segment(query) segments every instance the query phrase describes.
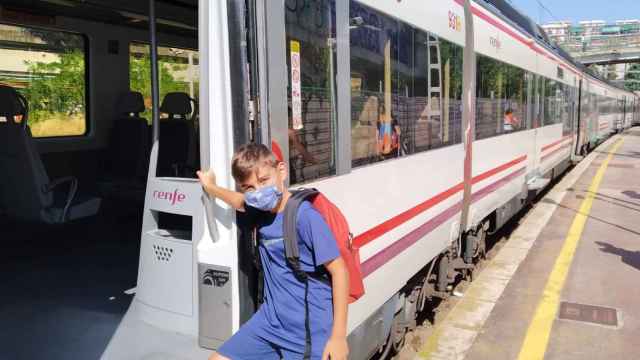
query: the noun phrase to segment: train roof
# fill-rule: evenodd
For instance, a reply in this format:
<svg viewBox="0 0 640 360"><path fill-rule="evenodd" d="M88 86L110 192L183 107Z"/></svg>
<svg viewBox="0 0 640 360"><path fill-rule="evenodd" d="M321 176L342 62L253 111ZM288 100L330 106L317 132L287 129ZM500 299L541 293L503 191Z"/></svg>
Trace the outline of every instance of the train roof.
<svg viewBox="0 0 640 360"><path fill-rule="evenodd" d="M622 90L627 91L627 90L610 82L594 71L576 60L566 51L556 43L552 42L542 27L529 17L518 10L506 0L477 0L478 4L509 23L516 28L532 37L537 43L574 66L586 74L612 87Z"/></svg>

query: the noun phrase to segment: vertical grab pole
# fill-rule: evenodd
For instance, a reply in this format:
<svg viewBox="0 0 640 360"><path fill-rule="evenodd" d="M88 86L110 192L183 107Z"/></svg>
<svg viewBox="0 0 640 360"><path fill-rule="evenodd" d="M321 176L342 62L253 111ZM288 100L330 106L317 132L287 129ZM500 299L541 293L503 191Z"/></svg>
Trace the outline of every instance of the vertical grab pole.
<svg viewBox="0 0 640 360"><path fill-rule="evenodd" d="M473 142L475 131L475 105L476 73L476 61L474 45L473 15L470 0L464 0L465 27L465 44L463 56L463 124L462 128L465 154L464 159L464 188L461 213L460 228L460 239L467 229L469 212L471 201Z"/></svg>
<svg viewBox="0 0 640 360"><path fill-rule="evenodd" d="M150 43L151 71L152 110L152 144L158 141L159 137L159 86L158 65L157 42L156 23L155 4L155 0L149 0L149 21Z"/></svg>

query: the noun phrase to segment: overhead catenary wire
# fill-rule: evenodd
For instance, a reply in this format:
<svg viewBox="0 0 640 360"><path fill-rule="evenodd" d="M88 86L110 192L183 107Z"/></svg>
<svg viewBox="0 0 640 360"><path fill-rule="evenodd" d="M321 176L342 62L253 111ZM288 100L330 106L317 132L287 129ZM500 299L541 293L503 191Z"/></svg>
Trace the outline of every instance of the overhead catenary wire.
<svg viewBox="0 0 640 360"><path fill-rule="evenodd" d="M541 10L543 10L549 14L553 20L558 21L560 21L558 17L556 17L550 9L540 0L535 0ZM542 23L542 14L540 13L538 17L538 23ZM515 4L513 0L506 0L510 3L515 6Z"/></svg>
<svg viewBox="0 0 640 360"><path fill-rule="evenodd" d="M543 4L541 0L535 0L538 5L539 5L541 9L545 10L552 18L553 19L557 21L560 21L559 18L556 17L551 10L550 10ZM540 21L542 20L540 19L539 19Z"/></svg>

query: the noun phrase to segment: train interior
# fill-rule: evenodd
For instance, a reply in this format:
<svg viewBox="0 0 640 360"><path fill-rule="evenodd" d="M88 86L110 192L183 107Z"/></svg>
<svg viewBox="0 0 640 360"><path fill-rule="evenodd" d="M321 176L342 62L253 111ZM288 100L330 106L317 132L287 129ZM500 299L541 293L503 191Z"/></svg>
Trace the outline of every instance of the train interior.
<svg viewBox="0 0 640 360"><path fill-rule="evenodd" d="M34 359L45 354L50 359L99 359L133 298L137 278L142 215L152 133L150 104L151 100L149 1L2 0L0 4L0 97L12 96L8 87L18 90L28 105L28 113L8 117L7 101L0 101L0 131L2 180L0 184L0 237L3 247L0 263L5 290L0 293L0 348L13 359ZM199 154L198 147L198 2L194 0L156 0L155 4L160 88L160 136L161 142L158 176L195 177ZM188 226L175 219L167 218L176 228Z"/></svg>

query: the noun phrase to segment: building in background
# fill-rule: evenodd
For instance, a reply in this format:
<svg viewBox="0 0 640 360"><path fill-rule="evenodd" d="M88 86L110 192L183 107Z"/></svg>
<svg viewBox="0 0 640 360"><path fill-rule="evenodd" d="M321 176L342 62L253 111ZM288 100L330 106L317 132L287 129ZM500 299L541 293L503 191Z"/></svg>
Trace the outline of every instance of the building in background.
<svg viewBox="0 0 640 360"><path fill-rule="evenodd" d="M632 69L628 63L619 59L624 58L636 58L640 62L640 19L621 20L610 23L600 20L581 21L575 24L569 21L555 21L541 26L547 34L551 41L560 46L569 53L578 61L582 62L610 81L625 85L629 74L637 72L636 68Z"/></svg>
<svg viewBox="0 0 640 360"><path fill-rule="evenodd" d="M567 41L569 36L570 36L570 32L572 25L571 21L558 21L556 22L552 22L542 26L549 38L557 42L563 42Z"/></svg>

